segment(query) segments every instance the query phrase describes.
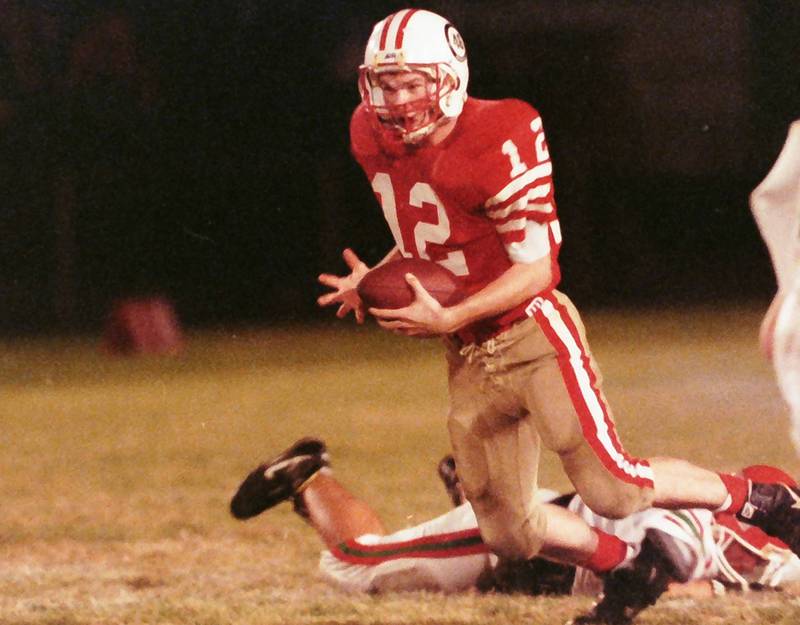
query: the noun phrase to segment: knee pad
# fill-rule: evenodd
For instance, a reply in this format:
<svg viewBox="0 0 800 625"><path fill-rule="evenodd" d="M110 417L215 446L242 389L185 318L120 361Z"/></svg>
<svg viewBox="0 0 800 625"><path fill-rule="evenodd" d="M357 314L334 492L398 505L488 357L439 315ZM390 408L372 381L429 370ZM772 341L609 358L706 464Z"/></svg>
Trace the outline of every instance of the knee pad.
<svg viewBox="0 0 800 625"><path fill-rule="evenodd" d="M652 505L654 493L652 488L647 488L615 480L612 484L604 488L596 488L579 489L579 494L588 507L595 513L610 519L621 519Z"/></svg>
<svg viewBox="0 0 800 625"><path fill-rule="evenodd" d="M492 552L503 558L511 560L521 560L533 558L540 550L546 533L546 517L540 505L535 505L526 512L522 509L516 510L507 503L487 498L472 503L477 517L482 538Z"/></svg>

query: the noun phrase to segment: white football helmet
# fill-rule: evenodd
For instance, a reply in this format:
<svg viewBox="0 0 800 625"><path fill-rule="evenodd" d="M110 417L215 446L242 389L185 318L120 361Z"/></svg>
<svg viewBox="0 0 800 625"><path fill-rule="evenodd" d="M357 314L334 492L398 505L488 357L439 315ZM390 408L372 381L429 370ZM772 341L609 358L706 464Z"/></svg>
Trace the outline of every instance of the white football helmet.
<svg viewBox="0 0 800 625"><path fill-rule="evenodd" d="M394 137L400 137L405 143L415 143L427 136L438 126L460 114L467 98L468 68L465 46L461 35L446 19L434 13L419 9L402 9L376 24L366 46L364 62L359 69L359 91L367 110L374 114L381 129ZM396 106L387 104L379 78L381 73L420 72L429 78L428 98ZM430 111L430 115L410 115L408 113Z"/></svg>

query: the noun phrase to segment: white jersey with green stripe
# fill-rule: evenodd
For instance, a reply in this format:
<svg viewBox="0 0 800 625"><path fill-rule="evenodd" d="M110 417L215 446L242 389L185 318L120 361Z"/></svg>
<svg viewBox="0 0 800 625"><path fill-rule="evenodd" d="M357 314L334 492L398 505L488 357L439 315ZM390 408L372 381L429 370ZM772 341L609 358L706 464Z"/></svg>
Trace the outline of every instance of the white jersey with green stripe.
<svg viewBox="0 0 800 625"><path fill-rule="evenodd" d="M692 509L670 510L651 508L618 520L611 520L592 512L579 496L575 496L568 507L594 527L619 537L629 545L628 557L619 567L628 567L639 553L647 531L651 529L657 529L676 539L682 559L681 568L688 573L690 579L712 579L716 577L719 570L716 545L712 529L714 522L713 512L702 509ZM579 567L576 572L573 594L595 594L602 589L602 581L590 571Z"/></svg>
<svg viewBox="0 0 800 625"><path fill-rule="evenodd" d="M647 530L656 529L674 539L674 548L670 553L673 559L680 558L674 565L686 573L689 580L715 580L727 586L737 586L746 591L753 583L766 587L777 587L780 583L800 581L800 559L781 542L768 536L756 528L737 521L730 515L715 516L712 512L702 509L685 509L671 510L651 508L619 520L606 519L593 512L575 495L568 508L578 514L592 526L618 536L629 544L628 558L620 567L629 566L639 553ZM602 582L594 573L578 567L572 594L595 594L602 589Z"/></svg>
<svg viewBox="0 0 800 625"><path fill-rule="evenodd" d="M429 521L384 536L363 535L321 553L320 571L328 581L348 592L418 591L457 592L477 587L484 576L490 575L498 560L488 549L481 539L476 518L470 505L466 503ZM711 511L700 509L669 510L652 508L619 520L611 520L593 513L576 494L567 506L592 526L620 537L630 545L628 559L619 566L628 566L639 553L647 531L655 528L674 539L676 548L672 553L683 559L678 565L693 580L717 580L745 588L752 582L774 587L780 583L800 580L800 559L787 549L782 549L767 541L754 540L745 526L718 523ZM602 581L588 570L577 567L572 594L597 594L602 588ZM742 559L731 556L734 544L747 550L754 556L755 566L742 567ZM556 494L548 490L542 499L547 502Z"/></svg>
<svg viewBox="0 0 800 625"><path fill-rule="evenodd" d="M475 587L482 575L490 574L497 559L488 549L481 539L476 518L469 504L463 504L432 520L384 536L366 535L344 542L334 549L323 551L320 560L320 569L323 576L335 585L350 592L414 591L421 590L448 592L464 591Z"/></svg>

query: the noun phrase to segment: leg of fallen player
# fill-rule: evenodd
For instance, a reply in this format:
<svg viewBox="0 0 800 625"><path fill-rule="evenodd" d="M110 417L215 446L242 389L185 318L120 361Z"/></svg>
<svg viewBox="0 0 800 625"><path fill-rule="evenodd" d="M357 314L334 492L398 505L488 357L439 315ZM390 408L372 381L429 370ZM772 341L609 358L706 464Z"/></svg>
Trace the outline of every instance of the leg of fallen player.
<svg viewBox="0 0 800 625"><path fill-rule="evenodd" d="M352 494L328 472L320 471L307 485L299 495L307 511L309 523L315 528L328 548L332 548L346 540L367 534L380 535L386 534L386 530L374 510L365 502Z"/></svg>

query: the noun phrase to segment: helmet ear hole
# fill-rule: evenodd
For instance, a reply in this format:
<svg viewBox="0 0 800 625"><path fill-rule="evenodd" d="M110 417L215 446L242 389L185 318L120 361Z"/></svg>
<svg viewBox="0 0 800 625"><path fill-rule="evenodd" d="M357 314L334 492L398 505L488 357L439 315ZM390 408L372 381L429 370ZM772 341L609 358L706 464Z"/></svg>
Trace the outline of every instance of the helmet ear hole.
<svg viewBox="0 0 800 625"><path fill-rule="evenodd" d="M444 71L440 88L441 96L439 100L439 106L443 115L450 118L457 117L463 109L466 94L459 89L460 85L460 78L449 71Z"/></svg>

